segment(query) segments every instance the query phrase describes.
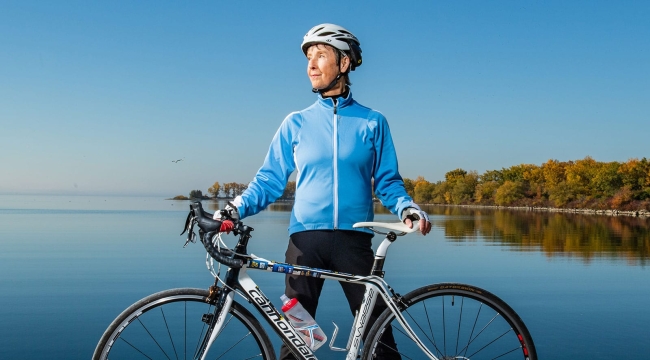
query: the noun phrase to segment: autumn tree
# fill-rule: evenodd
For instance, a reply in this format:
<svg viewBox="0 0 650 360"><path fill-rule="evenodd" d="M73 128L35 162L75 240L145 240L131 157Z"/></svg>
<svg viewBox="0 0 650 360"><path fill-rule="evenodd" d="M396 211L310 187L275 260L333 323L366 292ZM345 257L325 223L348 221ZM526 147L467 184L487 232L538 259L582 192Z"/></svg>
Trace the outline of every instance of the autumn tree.
<svg viewBox="0 0 650 360"><path fill-rule="evenodd" d="M423 177L419 177L416 179L413 192L414 192L414 202L426 204L431 202L433 198L433 192L435 185L427 181Z"/></svg>
<svg viewBox="0 0 650 360"><path fill-rule="evenodd" d="M224 196L227 198L231 198L232 196L231 194L233 190L233 184L236 184L234 183L225 183L223 184L223 188Z"/></svg>
<svg viewBox="0 0 650 360"><path fill-rule="evenodd" d="M556 186L565 180L565 169L566 163L560 162L556 160L549 160L542 165L542 172L546 188L552 188Z"/></svg>
<svg viewBox="0 0 650 360"><path fill-rule="evenodd" d="M403 180L406 192L407 192L407 194L413 198L415 197L415 191L414 193L415 187L415 183L413 180L406 178L403 179Z"/></svg>
<svg viewBox="0 0 650 360"><path fill-rule="evenodd" d="M208 193L212 195L215 198L217 198L219 194L221 187L219 183L220 182L216 182L208 189Z"/></svg>
<svg viewBox="0 0 650 360"><path fill-rule="evenodd" d="M240 195L246 190L248 186L246 184L238 183L232 183L233 195L233 197L235 197Z"/></svg>
<svg viewBox="0 0 650 360"><path fill-rule="evenodd" d="M645 187L647 179L648 173L650 170L650 165L647 159L643 158L642 160L635 159L631 159L624 163L619 167L618 172L621 176L621 179L624 186L628 186L631 191L640 191Z"/></svg>

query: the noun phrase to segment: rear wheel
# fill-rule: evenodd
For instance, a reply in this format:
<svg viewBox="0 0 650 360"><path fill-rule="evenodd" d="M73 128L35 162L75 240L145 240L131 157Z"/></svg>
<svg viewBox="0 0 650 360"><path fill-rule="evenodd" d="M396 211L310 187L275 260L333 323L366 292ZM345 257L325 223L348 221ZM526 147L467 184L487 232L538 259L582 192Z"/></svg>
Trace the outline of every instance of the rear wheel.
<svg viewBox="0 0 650 360"><path fill-rule="evenodd" d="M105 332L96 348L93 359L195 359L208 328L208 323L214 312L214 302L208 299L208 290L184 288L163 291L149 296L134 304L117 317ZM211 359L275 359L273 347L267 335L257 320L240 304L233 302L221 332L212 345L207 355Z"/></svg>
<svg viewBox="0 0 650 360"><path fill-rule="evenodd" d="M537 356L531 336L520 317L504 302L494 295L482 289L469 285L448 283L425 286L409 293L402 298L403 309L402 314L413 330L430 352L440 359L513 359L536 360ZM364 359L423 359L427 356L406 334L390 310L386 310L378 319L369 332L364 347ZM394 341L383 334L392 332Z"/></svg>

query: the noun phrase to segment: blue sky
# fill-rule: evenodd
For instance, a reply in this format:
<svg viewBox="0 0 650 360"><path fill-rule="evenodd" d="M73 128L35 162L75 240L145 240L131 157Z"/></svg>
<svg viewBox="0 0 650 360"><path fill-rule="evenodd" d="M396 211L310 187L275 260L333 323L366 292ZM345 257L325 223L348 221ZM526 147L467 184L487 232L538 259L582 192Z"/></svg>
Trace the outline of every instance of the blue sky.
<svg viewBox="0 0 650 360"><path fill-rule="evenodd" d="M248 183L259 168L277 127L288 113L305 108L314 101L299 43L308 29L321 22L335 22L351 30L360 39L365 63L351 75L353 96L360 102L382 112L389 119L403 177L442 180L446 172L458 168L481 172L524 163L541 164L549 159L575 160L590 156L599 161L623 161L650 155L650 1L341 1L207 2L124 1L96 2L2 1L0 15L0 193L107 194L134 194L171 196L197 189L204 191L215 181Z"/></svg>

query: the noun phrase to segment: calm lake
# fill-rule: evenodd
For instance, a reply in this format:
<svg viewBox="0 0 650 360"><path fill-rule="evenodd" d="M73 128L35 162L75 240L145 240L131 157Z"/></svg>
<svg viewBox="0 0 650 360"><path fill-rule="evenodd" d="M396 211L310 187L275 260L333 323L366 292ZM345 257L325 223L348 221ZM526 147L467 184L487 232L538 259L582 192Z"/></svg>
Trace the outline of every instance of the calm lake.
<svg viewBox="0 0 650 360"><path fill-rule="evenodd" d="M401 294L430 283L445 282L470 283L493 292L511 305L526 323L533 337L540 359L571 359L650 358L650 340L647 330L650 323L650 280L647 267L650 255L650 219L431 206L427 208L433 225L431 235L408 235L391 247L385 268L387 281ZM205 265L205 251L199 243L183 248L184 238L180 236L190 202L147 197L74 196L28 196L0 195L0 359L89 359L103 331L122 310L146 295L169 288L184 287L208 288L213 280ZM255 229L249 248L252 253L272 260L284 260L290 204L279 204L244 221ZM326 283L317 319L329 337L333 331L332 320L342 329L336 345L343 348L352 320L339 284ZM254 272L253 276L268 297L279 304L284 284L282 274ZM342 355L323 348L316 353L321 359L340 359ZM376 221L396 221L394 217L377 208ZM211 211L220 207L215 201L204 201L204 206ZM406 273L407 264L418 271Z"/></svg>

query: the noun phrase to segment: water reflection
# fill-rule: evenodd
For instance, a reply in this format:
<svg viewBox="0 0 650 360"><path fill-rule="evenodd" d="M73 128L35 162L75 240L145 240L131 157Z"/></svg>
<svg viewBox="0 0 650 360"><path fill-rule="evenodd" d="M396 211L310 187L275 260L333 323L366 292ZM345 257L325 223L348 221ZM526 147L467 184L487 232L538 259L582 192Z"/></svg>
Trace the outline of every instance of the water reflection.
<svg viewBox="0 0 650 360"><path fill-rule="evenodd" d="M631 265L645 265L650 253L650 219L623 216L619 217L575 214L493 209L478 209L458 207L429 206L425 208L431 216L433 226L443 230L446 238L454 242L461 242L483 241L497 245L508 246L511 250L522 251L541 251L550 257L561 256L579 257L587 262L595 258L624 260Z"/></svg>

